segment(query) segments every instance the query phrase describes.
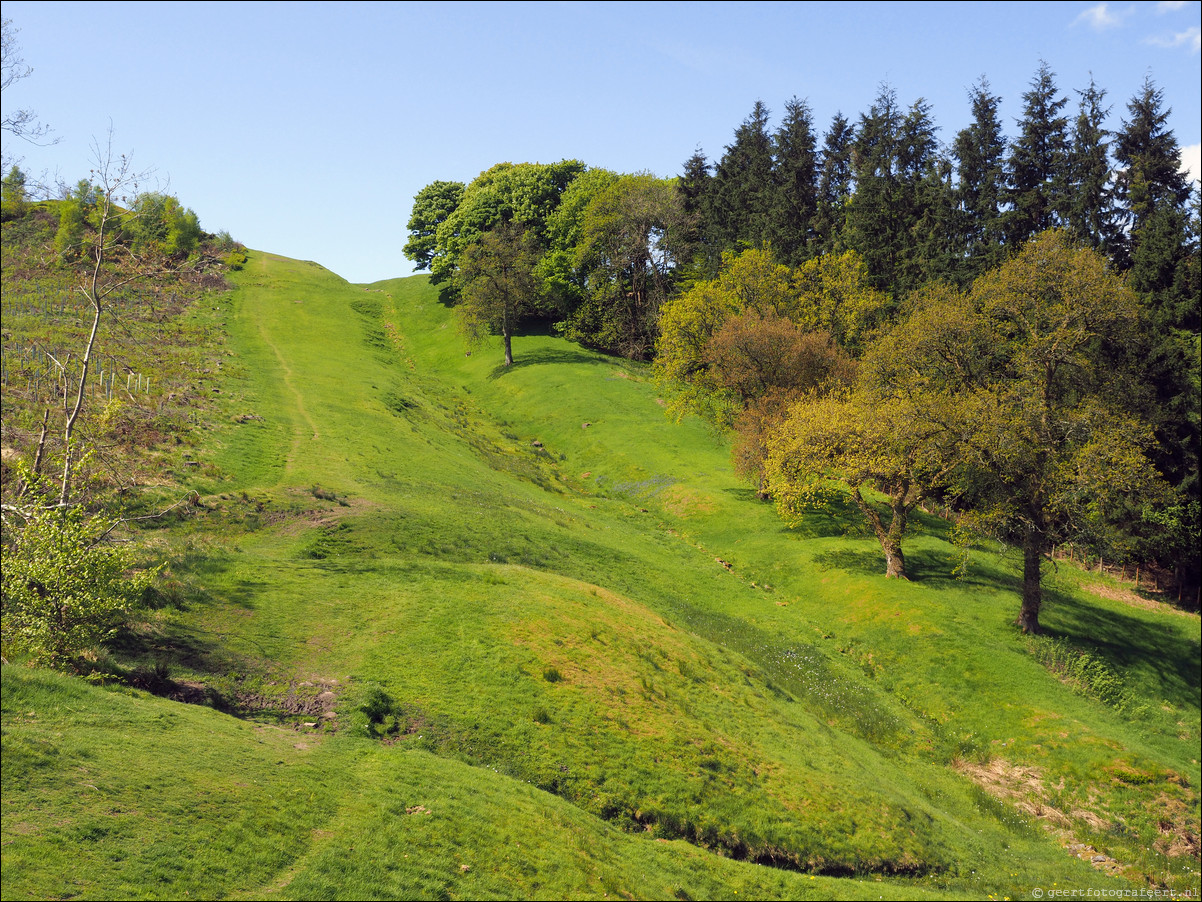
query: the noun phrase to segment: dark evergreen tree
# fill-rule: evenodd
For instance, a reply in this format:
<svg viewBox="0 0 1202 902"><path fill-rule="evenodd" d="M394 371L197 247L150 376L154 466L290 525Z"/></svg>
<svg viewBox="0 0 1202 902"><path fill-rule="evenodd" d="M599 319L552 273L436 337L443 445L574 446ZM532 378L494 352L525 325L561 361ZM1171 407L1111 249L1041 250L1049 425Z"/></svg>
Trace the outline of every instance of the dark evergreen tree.
<svg viewBox="0 0 1202 902"><path fill-rule="evenodd" d="M721 238L716 232L713 216L713 191L714 183L709 162L699 146L694 153L685 163L683 172L676 184L684 216L681 238L683 259L690 261L682 265L684 281L712 278L720 267L722 245Z"/></svg>
<svg viewBox="0 0 1202 902"><path fill-rule="evenodd" d="M830 128L825 137L818 180L817 208L814 223L815 236L821 252L839 252L845 249L842 242L846 205L850 198L853 174L852 151L855 138L855 127L839 112L834 116Z"/></svg>
<svg viewBox="0 0 1202 902"><path fill-rule="evenodd" d="M900 203L899 141L903 118L894 89L885 84L867 113L862 113L853 148L854 191L846 207L844 238L847 245L861 254L867 266L870 284L880 290L893 291L903 255L904 228Z"/></svg>
<svg viewBox="0 0 1202 902"><path fill-rule="evenodd" d="M899 198L901 225L908 241L903 240L900 267L895 288L907 292L931 280L945 280L950 277L954 252L953 225L954 204L950 164L943 155L928 102L920 97L910 108L902 121L898 142L900 186Z"/></svg>
<svg viewBox="0 0 1202 902"><path fill-rule="evenodd" d="M1061 225L1063 221L1068 175L1068 154L1067 119L1060 114L1068 99L1059 95L1053 73L1046 62L1042 61L1029 91L1023 94L1024 114L1019 123L1021 133L1011 147L1007 175L1007 198L1010 208L1005 217L1007 241L1012 245L1019 245L1043 230Z"/></svg>
<svg viewBox="0 0 1202 902"><path fill-rule="evenodd" d="M768 131L769 109L757 100L750 116L735 130L735 138L717 165L713 186L712 218L714 234L719 237L725 247L748 246L761 247L770 242L773 234L773 217L776 205L776 195L773 174L773 154L772 139Z"/></svg>
<svg viewBox="0 0 1202 902"><path fill-rule="evenodd" d="M812 126L812 114L807 102L794 97L785 105L785 116L775 138L775 175L778 207L774 220L773 246L778 260L796 266L815 253L814 219L816 214L818 185L816 140Z"/></svg>
<svg viewBox="0 0 1202 902"><path fill-rule="evenodd" d="M845 242L864 257L872 286L901 296L932 277L946 277L951 244L948 234L951 224L950 169L944 164L928 102L920 98L903 114L892 87L884 86L868 114L863 115L855 143L855 189L846 211Z"/></svg>
<svg viewBox="0 0 1202 902"><path fill-rule="evenodd" d="M1110 108L1104 105L1105 93L1091 78L1089 88L1077 92L1080 98L1078 115L1073 130L1068 169L1069 179L1066 224L1075 236L1095 249L1109 254L1118 240L1117 215L1111 185L1111 170L1109 156L1109 133L1104 127Z"/></svg>
<svg viewBox="0 0 1202 902"><path fill-rule="evenodd" d="M983 272L1000 264L1004 257L1004 236L1002 224L1006 142L999 117L1000 97L992 93L987 79L983 77L969 93L973 118L972 124L959 132L953 141L952 152L957 164L956 211L955 233L960 255L955 274L956 281L965 286Z"/></svg>
<svg viewBox="0 0 1202 902"><path fill-rule="evenodd" d="M1190 191L1189 183L1180 170L1181 158L1180 149L1174 134L1165 127L1172 110L1163 108L1163 92L1148 78L1141 92L1127 104L1130 120L1124 120L1115 141L1115 157L1119 167L1116 186L1127 238L1122 263L1129 262L1142 230L1158 210L1166 207L1181 211L1183 224Z"/></svg>
<svg viewBox="0 0 1202 902"><path fill-rule="evenodd" d="M699 146L685 163L683 172L677 183L677 189L681 196L683 209L687 215L696 218L699 230L704 230L704 224L708 214L712 178L709 162Z"/></svg>
<svg viewBox="0 0 1202 902"><path fill-rule="evenodd" d="M1156 464L1175 490L1175 500L1165 521L1155 533L1152 548L1158 558L1167 546L1178 548L1178 583L1196 597L1199 575L1198 547L1200 510L1199 445L1202 440L1202 413L1199 409L1202 380L1198 343L1202 322L1199 309L1199 233L1196 193L1191 217L1189 183L1180 169L1182 155L1174 133L1165 126L1171 111L1163 107L1163 94L1150 79L1127 106L1130 116L1115 137L1116 184L1123 230L1116 255L1128 271L1128 283L1143 299L1147 326L1141 359L1144 381L1152 388L1157 441Z"/></svg>

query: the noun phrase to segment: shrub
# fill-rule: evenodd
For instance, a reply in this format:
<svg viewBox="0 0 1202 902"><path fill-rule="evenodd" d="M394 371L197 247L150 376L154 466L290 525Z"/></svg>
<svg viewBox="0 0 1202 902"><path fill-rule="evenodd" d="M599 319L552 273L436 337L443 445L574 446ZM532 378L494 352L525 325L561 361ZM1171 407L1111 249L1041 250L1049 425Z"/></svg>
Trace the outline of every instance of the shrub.
<svg viewBox="0 0 1202 902"><path fill-rule="evenodd" d="M132 562L125 551L104 540L113 522L77 510L44 509L36 511L18 532L3 558L0 624L5 650L28 651L36 663L78 669L79 656L111 635L149 587L154 572L127 575Z"/></svg>

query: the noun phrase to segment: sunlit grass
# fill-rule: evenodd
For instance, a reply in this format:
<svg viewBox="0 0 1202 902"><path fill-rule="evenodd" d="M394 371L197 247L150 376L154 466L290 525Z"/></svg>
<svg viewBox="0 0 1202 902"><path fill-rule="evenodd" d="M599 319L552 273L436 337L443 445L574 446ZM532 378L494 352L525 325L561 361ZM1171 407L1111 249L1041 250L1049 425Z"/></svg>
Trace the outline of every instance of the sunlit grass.
<svg viewBox="0 0 1202 902"><path fill-rule="evenodd" d="M914 581L885 581L876 542L817 515L792 532L731 473L724 440L701 422L670 423L646 370L538 334L514 338L516 365L506 371L486 348L467 357L450 313L422 278L352 287L313 264L254 254L228 307L231 357L221 395L225 410L190 478L205 507L172 530L178 599L122 640L126 667L161 665L176 686L205 685L215 703L264 721L259 727L198 707L64 683L78 700L62 706L58 678L5 675L5 895L60 895L71 872L91 896L176 895L200 872L216 874L207 895L355 898L681 897L853 898L886 895L1021 896L1037 885L1127 886L1068 854L1064 836L1075 836L1129 865L1128 878L1189 889L1188 859L1157 853L1160 814L1168 805L1186 828L1198 822L1198 619L1137 610L1087 594L1070 574L1056 578L1045 623L1110 665L1146 714L1136 719L1056 679L1016 633L1016 561L985 550L965 581L950 577L957 558L938 519L926 517L908 549ZM82 758L104 779L122 768L112 781L117 804L156 815L141 832L95 834L79 868L68 871L73 838L50 829L59 816L103 820L104 807L77 793ZM200 838L181 873L156 876L142 858L176 855L173 836L194 830ZM316 686L333 686L335 719L280 703ZM1020 767L1038 770L1041 810L1063 812L1064 823L1028 810L1036 790L1004 783ZM204 788L221 764L252 777L245 793ZM154 773L190 768L189 747L210 740L180 792ZM40 775L29 790L10 791L9 746L22 766ZM965 775L992 762L1002 776L987 792ZM125 729L105 732L78 711L111 711ZM43 742L72 752L38 757ZM220 804L185 807L206 792ZM161 844L149 830L169 821Z"/></svg>

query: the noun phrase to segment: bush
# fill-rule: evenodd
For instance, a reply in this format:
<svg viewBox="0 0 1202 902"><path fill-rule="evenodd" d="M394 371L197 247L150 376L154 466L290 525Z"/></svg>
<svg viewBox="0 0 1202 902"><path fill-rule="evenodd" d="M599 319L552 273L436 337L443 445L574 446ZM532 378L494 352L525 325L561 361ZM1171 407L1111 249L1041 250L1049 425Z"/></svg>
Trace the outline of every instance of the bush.
<svg viewBox="0 0 1202 902"><path fill-rule="evenodd" d="M127 575L131 565L127 552L103 540L113 522L74 510L39 509L17 533L3 557L0 626L5 651L29 652L36 663L78 669L79 656L111 635L148 588L154 572Z"/></svg>

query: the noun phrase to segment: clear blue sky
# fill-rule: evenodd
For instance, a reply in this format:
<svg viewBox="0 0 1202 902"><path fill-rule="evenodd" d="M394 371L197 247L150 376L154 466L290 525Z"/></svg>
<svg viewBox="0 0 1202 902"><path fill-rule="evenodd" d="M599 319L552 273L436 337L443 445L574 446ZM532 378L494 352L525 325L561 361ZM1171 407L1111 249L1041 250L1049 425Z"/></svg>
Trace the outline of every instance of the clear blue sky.
<svg viewBox="0 0 1202 902"><path fill-rule="evenodd" d="M820 137L837 110L855 120L888 81L904 106L925 96L946 142L969 121L967 89L983 74L1001 97L1009 137L1038 62L1046 59L1075 112L1076 94L1092 77L1108 92L1114 128L1148 75L1163 89L1177 139L1191 152L1196 177L1201 134L1200 3L717 3L84 3L4 1L3 13L17 28L23 58L36 71L4 94L4 108L33 108L61 140L54 147L7 146L33 175L46 170L72 182L87 174L93 137L103 138L112 122L115 149L131 152L140 167L152 167L210 231L225 229L251 247L318 262L356 283L409 274L402 251L413 194L435 179L468 181L495 162L582 160L591 166L675 176L698 145L715 160L758 99L777 115L792 95L809 100Z"/></svg>

